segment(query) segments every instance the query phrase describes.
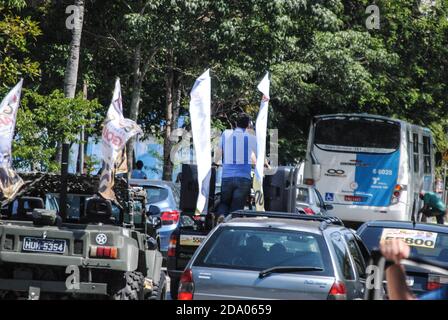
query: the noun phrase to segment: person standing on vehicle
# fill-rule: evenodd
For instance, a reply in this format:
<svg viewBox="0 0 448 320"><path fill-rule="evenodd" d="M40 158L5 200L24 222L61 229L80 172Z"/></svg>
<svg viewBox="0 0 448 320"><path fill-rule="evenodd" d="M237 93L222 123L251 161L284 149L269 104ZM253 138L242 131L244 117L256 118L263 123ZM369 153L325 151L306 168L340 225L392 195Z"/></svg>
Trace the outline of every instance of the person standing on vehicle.
<svg viewBox="0 0 448 320"><path fill-rule="evenodd" d="M432 192L420 192L419 197L424 203L424 207L418 212L422 212L422 221L425 222L427 217L431 217L435 216L438 224L444 224L444 217L446 213L446 207L442 200L436 193Z"/></svg>
<svg viewBox="0 0 448 320"><path fill-rule="evenodd" d="M144 164L141 160L138 160L136 164L137 169L134 169L132 172L131 178L134 179L147 179L147 175L146 174L143 170Z"/></svg>
<svg viewBox="0 0 448 320"><path fill-rule="evenodd" d="M406 275L404 267L400 262L403 259L409 258L411 250L409 246L403 241L399 239L392 239L380 243L380 249L383 256L389 261L393 263L386 270L386 276L388 295L390 300L448 300L448 286L443 286L438 289L416 297L408 286L406 280Z"/></svg>
<svg viewBox="0 0 448 320"><path fill-rule="evenodd" d="M238 115L236 123L236 129L232 130L225 130L221 136L220 147L215 158L222 158L222 166L221 199L217 210L218 220L220 223L231 212L243 209L250 194L251 186L251 175L252 165L256 160L257 141L255 135L251 134L247 130L250 124L250 118L245 112Z"/></svg>

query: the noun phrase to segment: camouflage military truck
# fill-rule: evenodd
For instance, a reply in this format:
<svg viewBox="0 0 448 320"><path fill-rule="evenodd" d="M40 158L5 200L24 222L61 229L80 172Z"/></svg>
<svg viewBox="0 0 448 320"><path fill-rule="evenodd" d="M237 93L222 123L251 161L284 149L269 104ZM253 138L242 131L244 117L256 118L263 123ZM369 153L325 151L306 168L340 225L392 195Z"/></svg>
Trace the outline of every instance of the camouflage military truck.
<svg viewBox="0 0 448 320"><path fill-rule="evenodd" d="M161 224L160 219L147 216L145 211L146 191L136 188L129 188L124 179L116 179L114 189L118 202L105 200L95 195L99 182L97 177L69 175L67 186L67 208L65 216L61 216L58 201L61 184L60 175L42 174L21 175L26 183L14 199L2 202L0 221L0 299L51 299L68 298L83 299L90 298L125 300L153 300L164 299L166 291L165 273L161 270L162 256L158 249L158 240L157 229Z"/></svg>

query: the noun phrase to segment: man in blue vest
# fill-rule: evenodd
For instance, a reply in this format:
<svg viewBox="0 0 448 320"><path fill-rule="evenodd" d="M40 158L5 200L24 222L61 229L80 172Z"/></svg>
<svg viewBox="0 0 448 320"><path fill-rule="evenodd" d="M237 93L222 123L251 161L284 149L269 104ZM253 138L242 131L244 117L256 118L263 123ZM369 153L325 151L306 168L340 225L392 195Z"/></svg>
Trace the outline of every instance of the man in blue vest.
<svg viewBox="0 0 448 320"><path fill-rule="evenodd" d="M236 129L232 130L225 130L221 137L220 145L220 149L217 154L218 157L222 155L222 167L223 165L221 188L221 197L219 206L217 211L218 217L218 221L222 221L225 216L234 211L244 209L247 199L250 194L251 186L252 182L251 175L252 164L256 161L257 144L256 137L247 130L250 124L250 118L245 112L238 115L236 123Z"/></svg>

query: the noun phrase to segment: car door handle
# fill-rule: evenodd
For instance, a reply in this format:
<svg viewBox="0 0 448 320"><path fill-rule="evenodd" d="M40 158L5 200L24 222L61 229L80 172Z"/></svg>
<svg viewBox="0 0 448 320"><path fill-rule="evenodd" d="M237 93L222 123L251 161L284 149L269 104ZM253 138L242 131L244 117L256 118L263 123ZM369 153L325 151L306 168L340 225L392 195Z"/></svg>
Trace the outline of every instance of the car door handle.
<svg viewBox="0 0 448 320"><path fill-rule="evenodd" d="M198 278L201 279L207 279L207 280L211 279L211 273L199 273L199 274Z"/></svg>

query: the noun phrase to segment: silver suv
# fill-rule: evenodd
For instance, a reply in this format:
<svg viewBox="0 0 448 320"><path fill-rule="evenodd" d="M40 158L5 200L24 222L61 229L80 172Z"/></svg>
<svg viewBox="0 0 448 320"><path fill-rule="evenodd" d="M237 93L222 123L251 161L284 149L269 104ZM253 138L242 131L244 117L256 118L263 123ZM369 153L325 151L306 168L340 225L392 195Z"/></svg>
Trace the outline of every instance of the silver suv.
<svg viewBox="0 0 448 320"><path fill-rule="evenodd" d="M231 219L215 228L197 250L188 264L180 280L178 299L283 299L325 300L330 299L358 299L364 297L365 272L369 254L361 240L351 229L345 228L339 218L324 216L307 216L287 213L240 211L232 214Z"/></svg>

